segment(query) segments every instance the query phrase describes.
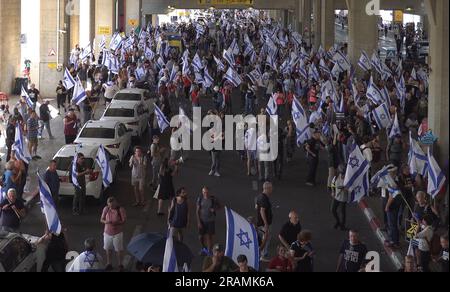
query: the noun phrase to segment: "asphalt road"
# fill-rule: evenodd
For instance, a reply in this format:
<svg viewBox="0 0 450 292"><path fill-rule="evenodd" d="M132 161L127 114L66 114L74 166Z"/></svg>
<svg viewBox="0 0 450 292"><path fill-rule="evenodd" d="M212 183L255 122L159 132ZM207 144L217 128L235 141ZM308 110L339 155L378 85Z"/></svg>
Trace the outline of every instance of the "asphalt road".
<svg viewBox="0 0 450 292"><path fill-rule="evenodd" d="M285 165L283 180L274 182L274 193L272 198L274 209L273 233L277 235L281 227L288 219L289 210L299 211L302 227L313 231L313 245L316 251L315 271L335 271L337 258L341 243L347 236L346 232L333 230L334 221L330 212L330 197L325 187L328 171L324 152L318 171L319 186L314 188L305 187L307 167L303 152L300 148L296 153L294 161ZM188 191L191 210L195 210L195 202L203 186L209 186L213 194L224 204L245 217L255 216L254 199L262 189L261 183L246 176L246 168L236 151L222 152L221 178L209 177L210 161L208 152L189 152L189 158L180 170L180 174L175 179L175 188L186 187ZM118 173L117 180L108 193L115 196L127 211L128 220L125 227L125 246L133 236L145 232L158 232L167 234L167 219L156 216L157 201L152 199L153 193L147 190L146 197L150 203L144 208L130 207L135 202L130 182L131 170L125 165ZM66 232L70 249L79 252L83 250L83 241L89 237L95 237L100 250L103 243L103 227L100 220L102 206L95 199L87 199L87 213L79 217L72 216L72 198L63 198L58 208L59 215ZM347 211L348 228L358 228L363 242L367 244L369 250L378 251L381 256L381 271L393 271L394 268L358 206L350 205ZM40 161L31 163L30 169L30 177L26 188L31 191L36 190L37 180L34 174L37 169L45 170L48 162L64 143L61 117L56 117L51 124L56 140L41 140L37 153L44 158ZM39 236L43 234L45 227L45 221L38 205L34 202L20 229L23 233ZM192 212L190 225L185 235L185 242L196 256L194 260L192 270L201 271L202 258L197 256L200 246L197 237L197 230L194 212ZM226 229L225 215L222 210L218 215L216 226L217 233L216 242L225 243ZM233 98L234 112L239 112L240 98L236 93ZM128 254L126 259L127 269L134 270L134 260ZM202 99L202 109L204 113L211 105L211 101ZM270 247L271 255L275 255L277 239L273 238ZM98 107L96 117L98 118L103 107ZM149 146L145 138L142 146ZM167 139L163 140L168 145ZM266 103L261 100L260 104Z"/></svg>

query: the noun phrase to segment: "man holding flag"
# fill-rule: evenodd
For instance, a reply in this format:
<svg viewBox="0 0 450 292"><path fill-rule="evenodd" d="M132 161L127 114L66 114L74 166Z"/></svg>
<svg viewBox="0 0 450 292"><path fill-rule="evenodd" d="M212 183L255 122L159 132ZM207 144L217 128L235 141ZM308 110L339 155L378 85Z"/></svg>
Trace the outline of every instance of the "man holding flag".
<svg viewBox="0 0 450 292"><path fill-rule="evenodd" d="M92 173L92 169L86 169L85 164L84 166L85 158L82 153L78 153L74 156L74 160L72 164L71 173L70 177L75 189L75 194L73 200L73 215L77 216L81 215L84 211L86 194L86 180L85 176Z"/></svg>

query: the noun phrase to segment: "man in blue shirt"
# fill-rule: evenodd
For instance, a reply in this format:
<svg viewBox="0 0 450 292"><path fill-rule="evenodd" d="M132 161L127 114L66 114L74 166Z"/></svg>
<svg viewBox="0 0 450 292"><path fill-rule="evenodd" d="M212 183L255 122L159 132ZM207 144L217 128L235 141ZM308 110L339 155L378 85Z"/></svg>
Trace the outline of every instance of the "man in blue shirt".
<svg viewBox="0 0 450 292"><path fill-rule="evenodd" d="M44 176L44 179L48 186L49 186L54 203L55 203L56 206L59 200L59 196L60 182L59 177L57 171L57 162L54 160L52 160Z"/></svg>

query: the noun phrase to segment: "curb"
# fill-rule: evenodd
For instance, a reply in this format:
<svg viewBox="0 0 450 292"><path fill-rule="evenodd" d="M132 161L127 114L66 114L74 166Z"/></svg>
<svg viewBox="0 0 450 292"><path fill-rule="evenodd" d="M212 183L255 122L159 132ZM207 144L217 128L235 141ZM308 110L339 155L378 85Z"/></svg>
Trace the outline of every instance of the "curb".
<svg viewBox="0 0 450 292"><path fill-rule="evenodd" d="M388 247L384 244L388 237L386 233L381 230L381 225L380 221L376 216L373 211L369 206L364 198L358 205L364 214L370 225L372 229L377 236L384 248L386 252L389 256L392 262L397 269L401 269L403 266L403 257L399 251L395 251Z"/></svg>

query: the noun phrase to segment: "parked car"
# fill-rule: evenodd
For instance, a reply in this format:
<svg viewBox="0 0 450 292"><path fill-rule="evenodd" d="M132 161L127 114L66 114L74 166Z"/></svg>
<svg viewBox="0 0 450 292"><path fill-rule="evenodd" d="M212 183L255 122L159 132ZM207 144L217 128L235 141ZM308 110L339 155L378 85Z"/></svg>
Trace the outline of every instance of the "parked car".
<svg viewBox="0 0 450 292"><path fill-rule="evenodd" d="M117 156L120 162L123 162L131 148L131 134L132 130L127 129L123 123L116 121L91 121L93 120L87 122L78 135L78 136L74 142L76 144L80 144L84 146L98 146L103 145L112 155Z"/></svg>
<svg viewBox="0 0 450 292"><path fill-rule="evenodd" d="M130 102L142 102L146 105L149 110L150 114L154 112L154 104L156 101L157 97L156 93L153 93L148 90L135 88L130 88L132 89L125 89L120 91L114 96L113 101Z"/></svg>
<svg viewBox="0 0 450 292"><path fill-rule="evenodd" d="M101 121L118 121L124 124L128 129L132 130L132 137L140 138L144 132L145 133L148 128L149 112L148 108L141 102L136 103L132 103L119 101L113 101L107 108L104 113L100 120Z"/></svg>
<svg viewBox="0 0 450 292"><path fill-rule="evenodd" d="M0 272L36 272L37 268L37 257L35 244L39 238L34 236L17 234L0 230Z"/></svg>
<svg viewBox="0 0 450 292"><path fill-rule="evenodd" d="M53 158L57 164L57 172L60 179L60 196L74 196L75 191L74 187L69 178L71 167L76 153L82 153L85 157L85 167L94 170L90 175L86 175L86 195L93 197L96 199L101 199L104 192L104 189L102 179L103 175L99 165L95 162L99 147L100 146L92 146L84 145L80 148L76 145L66 145L61 148ZM114 178L117 172L118 158L106 149L109 160L109 164Z"/></svg>

